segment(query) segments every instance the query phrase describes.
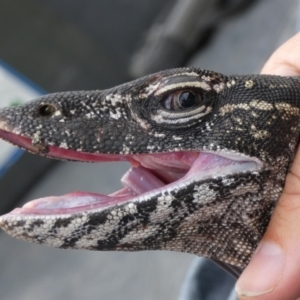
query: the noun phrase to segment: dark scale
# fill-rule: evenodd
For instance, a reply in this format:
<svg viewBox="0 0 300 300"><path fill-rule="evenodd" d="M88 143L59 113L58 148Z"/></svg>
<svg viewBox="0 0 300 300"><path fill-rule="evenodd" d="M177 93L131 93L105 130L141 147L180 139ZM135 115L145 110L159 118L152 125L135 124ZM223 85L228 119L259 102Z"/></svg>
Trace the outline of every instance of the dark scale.
<svg viewBox="0 0 300 300"><path fill-rule="evenodd" d="M69 223L70 224L72 220L72 218L67 218L63 219L57 219L54 224L53 227L55 228L68 227Z"/></svg>

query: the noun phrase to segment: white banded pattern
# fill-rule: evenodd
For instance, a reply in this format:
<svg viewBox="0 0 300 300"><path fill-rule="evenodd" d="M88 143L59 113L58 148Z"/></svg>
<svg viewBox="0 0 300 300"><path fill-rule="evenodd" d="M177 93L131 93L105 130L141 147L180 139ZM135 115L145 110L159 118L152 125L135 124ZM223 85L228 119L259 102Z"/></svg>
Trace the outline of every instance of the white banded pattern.
<svg viewBox="0 0 300 300"><path fill-rule="evenodd" d="M175 113L174 111L170 112L165 110L158 110L156 114L155 115L151 115L152 121L153 119L156 123L163 124L161 123L170 124L179 124L188 123L189 121L189 125L196 123L190 121L197 121L202 117L208 114L212 111L212 107L203 105L193 110L176 111Z"/></svg>
<svg viewBox="0 0 300 300"><path fill-rule="evenodd" d="M176 90L185 89L202 89L205 91L210 91L211 89L210 85L203 81L199 81L199 79L196 81L181 82L179 83L169 84L160 88L155 92L155 96L158 96L167 93L168 91L173 92Z"/></svg>

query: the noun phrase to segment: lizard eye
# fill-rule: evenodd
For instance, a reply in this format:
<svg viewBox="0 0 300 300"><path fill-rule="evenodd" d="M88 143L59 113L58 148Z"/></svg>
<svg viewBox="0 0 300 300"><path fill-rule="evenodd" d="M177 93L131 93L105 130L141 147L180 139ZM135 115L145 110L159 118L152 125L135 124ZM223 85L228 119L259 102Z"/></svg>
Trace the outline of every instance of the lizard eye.
<svg viewBox="0 0 300 300"><path fill-rule="evenodd" d="M164 101L164 107L169 110L180 110L189 108L194 106L201 101L200 96L194 94L193 92L189 91L181 91L179 92L173 93L167 96L167 97Z"/></svg>
<svg viewBox="0 0 300 300"><path fill-rule="evenodd" d="M49 104L44 104L39 107L38 112L40 115L41 116L45 117L49 117L53 115L55 113L56 109L55 107Z"/></svg>

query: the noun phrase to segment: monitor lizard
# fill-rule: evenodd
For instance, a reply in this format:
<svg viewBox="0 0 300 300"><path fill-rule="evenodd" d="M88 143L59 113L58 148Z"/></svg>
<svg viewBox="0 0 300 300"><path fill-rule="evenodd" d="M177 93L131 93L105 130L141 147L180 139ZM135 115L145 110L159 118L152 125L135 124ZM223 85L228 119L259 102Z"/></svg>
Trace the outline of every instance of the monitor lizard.
<svg viewBox="0 0 300 300"><path fill-rule="evenodd" d="M282 191L287 173L294 156L299 140L300 79L296 77L284 77L265 75L246 75L226 76L218 73L197 68L180 68L160 72L105 90L63 92L46 95L17 107L4 108L0 110L0 137L31 152L53 158L70 160L98 162L105 161L129 161L133 167L122 177L123 189L110 195L76 192L57 197L46 197L32 201L0 218L0 227L9 234L20 239L61 248L100 250L168 250L186 252L207 257L241 268L246 266L266 229L273 209Z"/></svg>

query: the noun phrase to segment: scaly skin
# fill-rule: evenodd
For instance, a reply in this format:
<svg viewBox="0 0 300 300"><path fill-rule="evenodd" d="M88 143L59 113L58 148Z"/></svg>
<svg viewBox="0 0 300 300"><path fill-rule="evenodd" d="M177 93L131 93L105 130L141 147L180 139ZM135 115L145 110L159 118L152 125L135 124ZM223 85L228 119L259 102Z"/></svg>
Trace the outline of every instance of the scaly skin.
<svg viewBox="0 0 300 300"><path fill-rule="evenodd" d="M0 225L8 234L21 239L62 248L101 250L169 250L186 252L208 257L240 267L245 267L267 227L272 211L281 193L289 166L294 156L299 134L300 83L298 78L256 75L238 76L228 76L195 68L184 68L160 72L107 90L58 93L47 95L18 107L1 109L0 114L0 133L1 137L32 152L52 157L87 161L114 160L134 160L132 155L181 152L201 152L246 162L245 170L223 171L200 177L195 176L140 195L133 196L123 202L75 211L71 209L62 214L54 211L32 213L28 207L0 217ZM186 108L174 108L168 100L184 91L191 91L199 98L194 106Z"/></svg>

